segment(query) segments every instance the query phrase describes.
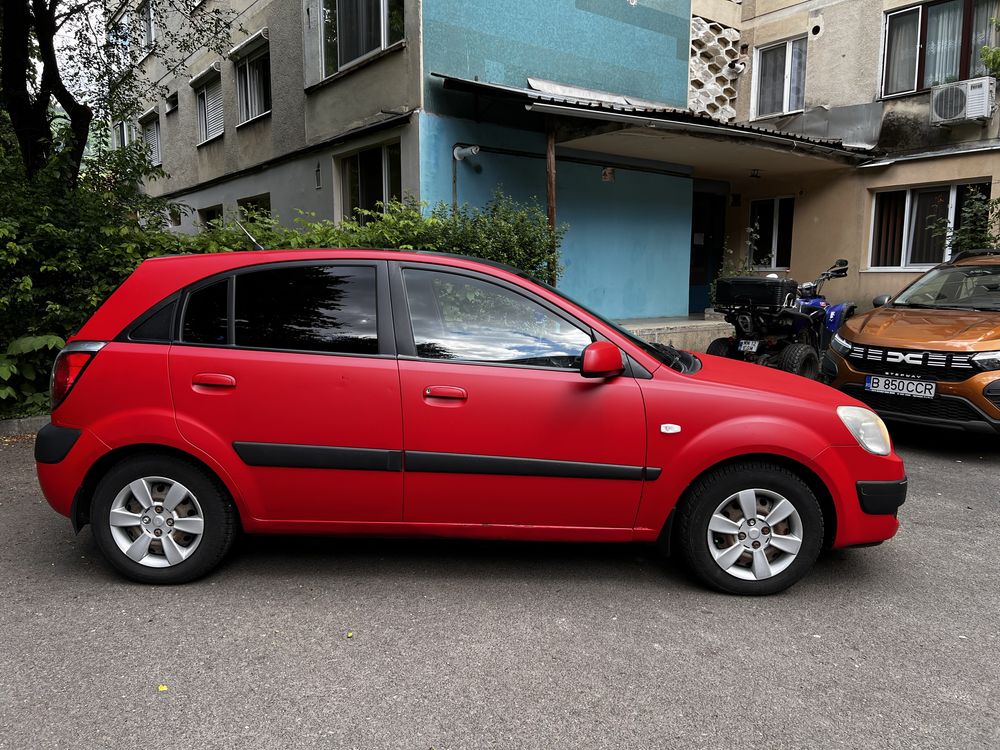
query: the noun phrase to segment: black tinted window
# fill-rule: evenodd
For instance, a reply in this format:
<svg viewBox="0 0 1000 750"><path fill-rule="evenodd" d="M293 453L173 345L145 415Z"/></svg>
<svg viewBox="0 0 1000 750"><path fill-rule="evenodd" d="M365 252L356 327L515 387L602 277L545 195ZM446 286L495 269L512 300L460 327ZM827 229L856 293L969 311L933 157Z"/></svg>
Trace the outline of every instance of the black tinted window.
<svg viewBox="0 0 1000 750"><path fill-rule="evenodd" d="M490 283L451 273L415 270L405 270L404 277L417 354L421 357L437 359L453 359L570 368L579 368L582 350L591 343L590 335L521 294Z"/></svg>
<svg viewBox="0 0 1000 750"><path fill-rule="evenodd" d="M176 305L176 300L148 315L130 330L128 338L133 341L154 342L160 342L165 343L170 341L173 334L172 327Z"/></svg>
<svg viewBox="0 0 1000 750"><path fill-rule="evenodd" d="M316 265L279 268L241 274L236 277L235 307L236 345L245 347L364 354L378 354L376 319L376 272L375 267Z"/></svg>
<svg viewBox="0 0 1000 750"><path fill-rule="evenodd" d="M182 341L191 343L227 345L228 321L228 281L224 279L191 293L186 306L182 331Z"/></svg>

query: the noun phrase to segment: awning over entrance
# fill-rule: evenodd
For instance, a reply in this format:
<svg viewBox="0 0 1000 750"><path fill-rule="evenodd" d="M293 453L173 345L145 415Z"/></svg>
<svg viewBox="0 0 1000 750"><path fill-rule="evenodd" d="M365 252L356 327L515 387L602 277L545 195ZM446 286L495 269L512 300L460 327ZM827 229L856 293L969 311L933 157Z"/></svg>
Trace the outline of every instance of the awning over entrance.
<svg viewBox="0 0 1000 750"><path fill-rule="evenodd" d="M530 81L539 88L521 88L432 73L442 80L445 89L508 102L523 107L525 111L550 116L559 121L558 148L562 151L586 152L691 167L691 177L724 181L757 170L768 175L790 175L834 170L858 165L873 158L870 151L844 145L838 140L814 138L752 126L720 123L708 116L623 96L540 81Z"/></svg>

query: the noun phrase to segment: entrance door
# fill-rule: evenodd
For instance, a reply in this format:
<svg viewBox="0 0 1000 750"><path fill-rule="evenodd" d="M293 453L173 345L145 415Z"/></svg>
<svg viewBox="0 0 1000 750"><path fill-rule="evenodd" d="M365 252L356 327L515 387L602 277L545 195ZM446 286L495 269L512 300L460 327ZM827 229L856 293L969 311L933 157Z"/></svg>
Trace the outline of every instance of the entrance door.
<svg viewBox="0 0 1000 750"><path fill-rule="evenodd" d="M581 352L592 340L592 332L526 291L471 272L403 266L400 288L405 289L412 339L399 341L405 453L404 517L406 521L626 528L633 525L641 494L645 453L644 407L639 387L627 374L610 380L586 380L579 373Z"/></svg>
<svg viewBox="0 0 1000 750"><path fill-rule="evenodd" d="M702 314L710 305L710 286L718 276L722 264L725 241L726 211L727 196L696 191L693 195L689 306L689 312L693 314Z"/></svg>

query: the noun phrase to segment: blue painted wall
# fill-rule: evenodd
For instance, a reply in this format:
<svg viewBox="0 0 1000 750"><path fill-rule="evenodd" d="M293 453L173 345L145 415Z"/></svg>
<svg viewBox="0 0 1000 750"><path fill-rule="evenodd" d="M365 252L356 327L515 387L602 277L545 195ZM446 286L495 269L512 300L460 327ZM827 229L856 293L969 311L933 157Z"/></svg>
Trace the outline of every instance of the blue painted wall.
<svg viewBox="0 0 1000 750"><path fill-rule="evenodd" d="M639 97L686 108L689 60L690 0L639 0L633 5L624 0L422 0L424 74L439 73L526 88L529 76ZM437 91L428 79L426 107L437 110Z"/></svg>
<svg viewBox="0 0 1000 750"><path fill-rule="evenodd" d="M687 315L690 251L692 184L689 179L617 169L614 182L601 181L601 167L557 160L557 214L559 222L569 224L560 259L566 270L557 285L569 295L610 318L626 318ZM545 139L542 134L424 113L419 118L421 172L420 177L421 199L432 203L452 200L452 146L459 142L544 154ZM458 201L475 206L486 204L498 186L519 201L537 200L544 211L545 159L482 153L457 164Z"/></svg>

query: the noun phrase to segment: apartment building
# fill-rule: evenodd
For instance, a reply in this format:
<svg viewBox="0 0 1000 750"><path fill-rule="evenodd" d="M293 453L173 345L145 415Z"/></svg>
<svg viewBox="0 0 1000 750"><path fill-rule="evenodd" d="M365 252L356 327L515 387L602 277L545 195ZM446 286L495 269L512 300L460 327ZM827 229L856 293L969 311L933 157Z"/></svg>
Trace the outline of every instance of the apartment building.
<svg viewBox="0 0 1000 750"><path fill-rule="evenodd" d="M963 203L972 191L1000 196L1000 126L995 99L995 83L980 62L979 49L1000 43L993 19L1000 17L999 0L947 0L916 3L911 0L746 0L707 17L701 26L713 26L712 39L725 32L740 52L733 68L739 70L728 112L733 122L821 139L834 139L868 156L862 162L827 171L792 173L763 162L729 179L730 195L741 196L727 211L728 235L743 242L750 226L759 226L758 259L763 267L803 280L812 277L838 257L848 258L855 275L828 288L829 294L867 304L874 294L895 292L929 267L948 258L951 249L928 229L928 221L941 217L957 223Z"/></svg>
<svg viewBox="0 0 1000 750"><path fill-rule="evenodd" d="M169 176L146 185L151 194L170 196L193 210L175 219L178 231L196 231L199 224L252 205L292 222L300 212L335 220L393 197L483 206L498 188L522 201L535 200L570 227L563 246L561 288L584 303L620 319L681 315L704 309L724 238L727 207L734 202L732 178L764 165L795 174L840 172L868 157L834 139L725 123L739 99L737 32L722 33L723 42L697 48L692 39L691 0L555 0L543 3L443 0L203 0L191 9L192 19L221 7L238 17L225 55L203 50L189 58L181 70L167 70L155 55L146 59L143 73L167 87L164 99L150 102L135 128ZM701 60L703 112L689 109L689 72ZM729 0L695 0L701 3L736 17L742 8ZM131 10L141 15L154 0L144 0ZM142 33L157 33L151 20Z"/></svg>

